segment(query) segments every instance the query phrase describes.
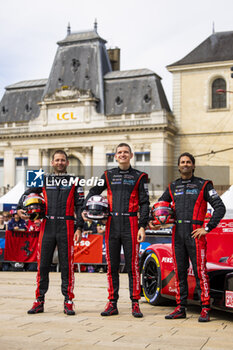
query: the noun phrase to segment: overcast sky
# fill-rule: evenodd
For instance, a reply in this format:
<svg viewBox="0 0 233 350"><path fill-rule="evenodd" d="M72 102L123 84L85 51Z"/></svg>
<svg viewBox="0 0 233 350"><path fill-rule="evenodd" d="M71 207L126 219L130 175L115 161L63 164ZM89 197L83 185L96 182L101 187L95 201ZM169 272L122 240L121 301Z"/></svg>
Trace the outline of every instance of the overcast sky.
<svg viewBox="0 0 233 350"><path fill-rule="evenodd" d="M67 33L67 24L70 22L72 32L78 32L93 29L96 17L98 24L98 34L107 41L107 48L118 46L121 50L121 70L147 68L152 70L162 77L162 83L169 102L172 108L172 74L167 71L166 66L182 58L213 33L213 21L217 32L233 30L233 0L161 0L113 0L41 0L37 1L27 0L1 0L0 11L0 100L3 94L5 86L24 80L48 78L57 48L56 42L64 38Z"/></svg>

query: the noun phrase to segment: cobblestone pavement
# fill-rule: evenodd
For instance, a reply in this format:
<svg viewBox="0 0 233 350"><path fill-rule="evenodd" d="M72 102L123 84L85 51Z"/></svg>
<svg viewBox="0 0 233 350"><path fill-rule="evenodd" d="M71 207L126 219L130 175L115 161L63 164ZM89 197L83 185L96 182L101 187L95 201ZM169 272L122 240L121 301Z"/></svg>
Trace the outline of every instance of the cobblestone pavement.
<svg viewBox="0 0 233 350"><path fill-rule="evenodd" d="M135 319L131 314L131 305L128 295L128 279L126 274L121 274L121 282L120 297L118 305L119 309L119 315L105 318L101 317L100 313L105 306L107 297L106 284L106 274L96 273L76 273L75 293L76 297L75 302L77 312L75 316L66 316L63 312L63 298L60 291L60 273L50 273L50 287L46 297L45 312L37 315L28 315L26 311L32 306L34 296L36 273L32 272L0 272L0 350L35 350L102 349L159 349L202 350L233 349L233 314L216 311L212 311L211 322L204 324L198 323L199 307L193 306L188 307L188 318L180 320L165 320L164 316L172 310L175 306L159 306L155 307L147 304L143 297L140 303L145 318Z"/></svg>

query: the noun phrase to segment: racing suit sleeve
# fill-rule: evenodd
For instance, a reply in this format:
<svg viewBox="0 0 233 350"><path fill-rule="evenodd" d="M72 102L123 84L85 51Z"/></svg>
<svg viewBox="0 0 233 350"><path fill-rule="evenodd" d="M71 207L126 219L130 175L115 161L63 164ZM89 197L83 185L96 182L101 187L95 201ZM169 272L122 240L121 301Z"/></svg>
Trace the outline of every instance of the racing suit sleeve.
<svg viewBox="0 0 233 350"><path fill-rule="evenodd" d="M147 225L149 220L149 204L150 206L149 197L148 186L147 175L145 174L141 179L139 183L138 191L139 199L140 214L138 228L140 229L141 227L146 228Z"/></svg>
<svg viewBox="0 0 233 350"><path fill-rule="evenodd" d="M98 185L98 184L90 189L88 194L84 202L82 210L84 210L87 202L90 197L94 195L100 195L107 187L107 183L106 178L104 173L101 177L101 180L103 180L101 185Z"/></svg>
<svg viewBox="0 0 233 350"><path fill-rule="evenodd" d="M212 182L208 182L204 190L204 198L213 208L214 209L213 214L210 220L207 225L209 231L213 230L218 224L225 214L226 210L225 206L220 197L214 188Z"/></svg>
<svg viewBox="0 0 233 350"><path fill-rule="evenodd" d="M163 194L158 200L159 201L163 201L171 203L172 202L172 198L171 198L169 189L167 186L167 188Z"/></svg>
<svg viewBox="0 0 233 350"><path fill-rule="evenodd" d="M74 202L75 206L76 222L76 229L82 229L84 224L84 221L81 214L84 201L84 191L82 187L78 185L75 190L75 195Z"/></svg>
<svg viewBox="0 0 233 350"><path fill-rule="evenodd" d="M35 193L40 194L42 193L42 187L31 187L33 188L28 188L23 194L20 198L17 206L17 210L22 209L23 209L23 204L25 197L31 193Z"/></svg>

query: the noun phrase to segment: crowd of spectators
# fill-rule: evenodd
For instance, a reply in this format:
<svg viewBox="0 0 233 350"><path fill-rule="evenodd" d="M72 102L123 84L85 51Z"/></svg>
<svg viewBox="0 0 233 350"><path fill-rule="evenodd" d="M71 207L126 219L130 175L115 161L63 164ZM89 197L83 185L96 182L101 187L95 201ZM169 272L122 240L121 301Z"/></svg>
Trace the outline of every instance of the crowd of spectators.
<svg viewBox="0 0 233 350"><path fill-rule="evenodd" d="M4 230L5 231L7 230L15 232L26 232L26 231L30 232L34 231L39 232L41 223L39 219L34 222L30 220L26 221L20 218L16 210L10 210L9 212L7 211L3 211L0 215L0 230ZM36 263L32 263L10 262L2 262L2 271L19 270L32 271L36 271L37 269L37 265Z"/></svg>
<svg viewBox="0 0 233 350"><path fill-rule="evenodd" d="M33 221L30 220L26 221L20 218L15 209L10 211L3 211L0 215L0 230L4 230L4 231L8 230L16 232L25 232L23 231L32 232L39 232L40 230L41 220L37 220ZM33 271L37 271L37 263L5 262L0 263L2 271L18 270ZM87 239L89 234L100 234L104 236L105 232L105 225L100 224L94 221L89 221L84 223L83 231L82 236ZM102 265L96 265L92 266L82 265L81 271L94 272L102 272L106 271L106 267Z"/></svg>

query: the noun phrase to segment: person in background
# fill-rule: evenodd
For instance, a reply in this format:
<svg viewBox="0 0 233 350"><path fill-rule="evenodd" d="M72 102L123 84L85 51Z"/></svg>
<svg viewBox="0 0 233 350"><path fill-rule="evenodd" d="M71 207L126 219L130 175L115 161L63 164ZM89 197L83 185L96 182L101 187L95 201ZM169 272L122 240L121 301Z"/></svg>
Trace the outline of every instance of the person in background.
<svg viewBox="0 0 233 350"><path fill-rule="evenodd" d="M21 231L25 231L27 230L26 221L20 217L17 213L16 211L13 215L13 218L9 221L8 226L8 230L12 231L16 231L20 232Z"/></svg>
<svg viewBox="0 0 233 350"><path fill-rule="evenodd" d="M0 230L5 230L5 228L4 219L2 214L0 214Z"/></svg>
<svg viewBox="0 0 233 350"><path fill-rule="evenodd" d="M3 211L3 216L5 228L6 231L8 228L8 224L11 218L11 216L9 212L5 211Z"/></svg>
<svg viewBox="0 0 233 350"><path fill-rule="evenodd" d="M83 229L82 236L86 238L88 235L89 234L96 234L97 232L97 223L94 221L85 221L84 224Z"/></svg>
<svg viewBox="0 0 233 350"><path fill-rule="evenodd" d="M33 221L29 219L27 223L27 228L28 232L38 232L40 231L41 221L40 219L34 220L36 221Z"/></svg>
<svg viewBox="0 0 233 350"><path fill-rule="evenodd" d="M8 212L4 211L0 217L0 230L6 230L8 226L8 222L10 217L10 214ZM2 262L2 271L9 271L11 268L11 264L8 262Z"/></svg>

